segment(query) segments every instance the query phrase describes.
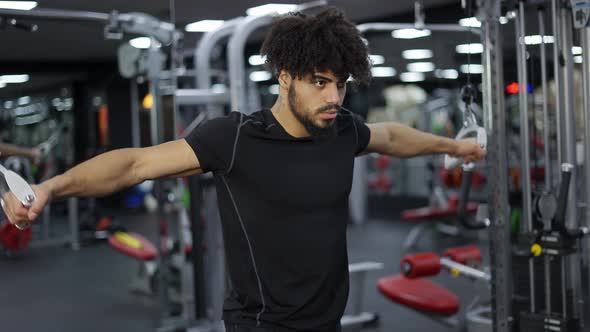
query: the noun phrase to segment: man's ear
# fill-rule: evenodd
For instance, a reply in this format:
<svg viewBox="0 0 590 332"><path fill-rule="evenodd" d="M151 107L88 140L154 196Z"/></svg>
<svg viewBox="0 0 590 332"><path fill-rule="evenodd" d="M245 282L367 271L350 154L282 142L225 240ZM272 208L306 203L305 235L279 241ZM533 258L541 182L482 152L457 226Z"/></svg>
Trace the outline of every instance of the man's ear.
<svg viewBox="0 0 590 332"><path fill-rule="evenodd" d="M279 73L278 77L278 81L281 88L288 89L292 83L292 78L290 74L285 70L281 70Z"/></svg>

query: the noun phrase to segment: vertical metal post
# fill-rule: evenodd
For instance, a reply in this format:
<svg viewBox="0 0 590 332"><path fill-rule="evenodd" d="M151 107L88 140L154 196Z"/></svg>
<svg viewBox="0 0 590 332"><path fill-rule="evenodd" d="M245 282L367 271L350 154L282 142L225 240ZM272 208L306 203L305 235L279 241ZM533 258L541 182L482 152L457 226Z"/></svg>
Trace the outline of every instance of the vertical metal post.
<svg viewBox="0 0 590 332"><path fill-rule="evenodd" d="M572 52L573 42L573 30L571 9L567 8L561 8L561 40L563 48L564 68L563 78L564 98L564 110L563 114L564 118L564 139L565 149L563 154L564 158L564 162L573 165L569 190L569 201L567 206L566 227L572 229L578 227L577 208L578 210L577 179L577 160L575 114L575 87L573 69L573 56ZM571 290L572 294L572 305L571 312L574 317L578 317L580 297L581 282L579 260L579 255L576 253L565 257L565 272L567 277L565 286ZM566 305L568 301L564 301L564 312L567 312Z"/></svg>
<svg viewBox="0 0 590 332"><path fill-rule="evenodd" d="M139 103L138 87L137 82L135 78L130 78L131 108L131 121L132 129L131 127L132 133L132 146L136 148L141 146L140 139L140 125L139 114L140 110Z"/></svg>
<svg viewBox="0 0 590 332"><path fill-rule="evenodd" d="M585 131L584 150L585 160L584 164L585 170L586 198L586 208L585 223L586 227L590 227L590 32L588 27L586 27L581 29L581 39L583 51L583 95L584 101ZM587 301L590 301L590 259L586 256L587 272L588 278L587 283L589 292L586 295ZM589 253L588 249L590 248L590 237L586 237L584 249L586 253ZM582 315L586 326L590 325L590 318L586 315ZM587 303L587 308L590 308L590 304Z"/></svg>
<svg viewBox="0 0 590 332"><path fill-rule="evenodd" d="M80 246L79 241L79 230L78 207L78 198L74 197L68 198L68 217L70 229L71 238L70 242L73 250L79 250Z"/></svg>
<svg viewBox="0 0 590 332"><path fill-rule="evenodd" d="M560 8L560 0L552 0L552 27L554 39L553 56L554 71L555 91L555 101L556 123L557 159L557 165L562 165L563 161L562 150L562 141L563 143L562 134L563 133L562 122L563 122L561 113L563 108L563 93L561 65L562 57L560 44L561 40L561 34L560 29L561 25ZM561 180L561 173L558 173L558 180Z"/></svg>
<svg viewBox="0 0 590 332"><path fill-rule="evenodd" d="M493 323L492 330L498 332L511 332L511 310L512 288L511 265L510 226L508 196L506 121L504 101L504 80L503 76L502 39L500 35L500 0L480 0L478 3L479 17L482 21L482 41L484 45L483 64L484 68L483 79L483 95L484 123L488 136L488 147L487 162L489 169L490 186L489 191L489 217L492 222L490 228L490 250L492 281L492 301Z"/></svg>
<svg viewBox="0 0 590 332"><path fill-rule="evenodd" d="M550 150L550 124L548 106L547 67L545 36L545 26L544 17L545 10L541 8L538 10L539 32L541 36L540 52L541 60L541 67L542 99L543 121L544 128L543 132L545 168L545 191L550 192L552 185L552 174ZM551 227L550 223L546 226Z"/></svg>
<svg viewBox="0 0 590 332"><path fill-rule="evenodd" d="M547 79L547 68L545 36L545 29L544 14L545 12L543 8L539 8L538 12L539 32L541 39L540 49L541 61L541 81L542 85L543 127L544 152L545 182L545 191L550 193L552 186L552 173L550 151L550 126L547 96L548 98ZM551 300L552 296L551 291L551 255L545 255L543 259L544 260L545 286L544 290L545 294L545 309L548 314L552 311L552 305ZM544 221L544 229L548 232L551 228L551 220L547 217Z"/></svg>
<svg viewBox="0 0 590 332"><path fill-rule="evenodd" d="M527 93L528 81L526 69L526 52L525 37L526 33L525 28L525 13L524 2L520 0L518 13L515 19L516 35L517 67L518 71L519 91L520 129L521 160L522 202L523 217L524 221L521 231L528 233L533 231L532 220L531 179L530 176L530 147L529 143L530 139L529 130L528 107ZM535 283L535 278L534 263L533 259L529 259L529 275L530 297L530 309L532 313L536 312Z"/></svg>

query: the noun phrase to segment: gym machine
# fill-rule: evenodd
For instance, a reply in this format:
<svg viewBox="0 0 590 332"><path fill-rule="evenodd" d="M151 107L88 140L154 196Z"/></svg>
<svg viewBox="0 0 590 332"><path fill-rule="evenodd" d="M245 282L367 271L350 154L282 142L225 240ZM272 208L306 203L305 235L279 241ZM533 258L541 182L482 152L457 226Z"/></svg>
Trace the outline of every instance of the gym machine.
<svg viewBox="0 0 590 332"><path fill-rule="evenodd" d="M492 282L492 313L494 331L581 331L588 326L584 302L580 277L583 264L580 253L588 254L580 249L587 247L585 236L589 233L588 220L580 220L578 211L577 178L580 174L577 170L573 91L572 18L584 16L562 1L532 1L507 4L516 29L516 41L521 137L521 168L522 180L522 196L523 222L517 236L512 240L509 219L510 208L508 198L506 122L504 107L502 49L499 18L503 8L500 0L481 0L476 2L479 9L478 18L482 22L483 60L484 65L483 82L484 117L488 135L488 162L491 182L489 196L490 243ZM545 186L541 192L532 192L531 180L528 175L531 167L527 82L527 56L525 26L525 15L532 5L538 10L542 78L544 95L543 106L543 118L545 135ZM549 136L550 127L547 101L544 11L544 7L551 7L554 39L554 76L556 84L557 165L561 171L557 180L553 180Z"/></svg>

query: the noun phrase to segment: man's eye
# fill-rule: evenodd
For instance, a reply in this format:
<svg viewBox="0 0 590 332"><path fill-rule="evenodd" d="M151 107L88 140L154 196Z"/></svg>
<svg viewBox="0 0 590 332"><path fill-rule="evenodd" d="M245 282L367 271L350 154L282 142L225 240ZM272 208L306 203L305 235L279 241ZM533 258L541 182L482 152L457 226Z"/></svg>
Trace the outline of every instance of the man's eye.
<svg viewBox="0 0 590 332"><path fill-rule="evenodd" d="M320 80L316 80L318 81L314 81L314 85L317 87L323 87L325 86L325 82Z"/></svg>

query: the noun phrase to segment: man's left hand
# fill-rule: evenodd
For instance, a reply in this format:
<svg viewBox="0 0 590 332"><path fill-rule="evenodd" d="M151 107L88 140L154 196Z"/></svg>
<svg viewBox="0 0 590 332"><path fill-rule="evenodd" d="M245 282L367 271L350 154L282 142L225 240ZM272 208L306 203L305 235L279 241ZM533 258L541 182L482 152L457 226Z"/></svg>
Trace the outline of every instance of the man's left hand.
<svg viewBox="0 0 590 332"><path fill-rule="evenodd" d="M476 140L472 138L464 139L455 140L455 148L453 152L448 154L457 158L463 158L465 164L466 164L480 160L484 158L487 152L478 144L477 144Z"/></svg>

